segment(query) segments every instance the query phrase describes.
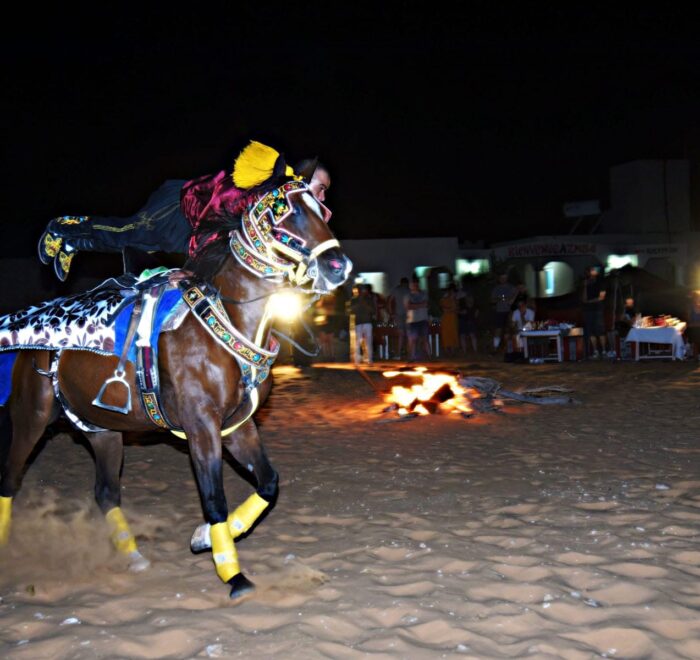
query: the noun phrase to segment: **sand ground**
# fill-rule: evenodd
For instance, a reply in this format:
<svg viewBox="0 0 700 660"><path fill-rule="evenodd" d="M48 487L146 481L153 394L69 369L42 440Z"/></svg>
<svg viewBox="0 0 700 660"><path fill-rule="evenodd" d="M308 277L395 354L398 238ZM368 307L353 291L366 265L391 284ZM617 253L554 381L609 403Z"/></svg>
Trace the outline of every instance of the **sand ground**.
<svg viewBox="0 0 700 660"><path fill-rule="evenodd" d="M0 655L4 658L412 658L696 658L700 657L700 365L696 363L580 363L517 365L483 361L459 365L465 374L492 377L510 389L527 386L560 385L574 389L580 405L558 406L506 405L502 412L466 418L438 415L402 422L381 423L383 404L374 389L352 369L279 367L270 403L258 416L262 437L282 482L277 506L238 547L243 570L259 587L253 598L233 606L208 554L191 555L188 537L203 518L184 443L166 433L128 444L123 479L123 507L152 566L146 573L130 574L112 550L92 496L93 466L87 449L65 432L49 439L30 467L15 504L12 540L0 554ZM224 476L231 509L253 489L228 467ZM379 388L386 386L378 369L369 376Z"/></svg>

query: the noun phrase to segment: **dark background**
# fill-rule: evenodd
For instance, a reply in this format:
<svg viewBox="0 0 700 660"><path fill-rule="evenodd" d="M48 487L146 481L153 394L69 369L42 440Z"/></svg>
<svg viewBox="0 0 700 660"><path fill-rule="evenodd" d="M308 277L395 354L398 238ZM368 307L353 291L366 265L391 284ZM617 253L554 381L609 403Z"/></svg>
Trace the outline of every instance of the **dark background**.
<svg viewBox="0 0 700 660"><path fill-rule="evenodd" d="M465 3L461 9L448 9L439 3L378 3L374 6L213 3L184 10L143 8L111 14L19 6L16 19L5 21L2 40L3 189L0 213L2 256L30 256L48 219L63 214L128 215L138 210L151 191L167 178L190 178L228 167L249 138L265 142L284 152L290 162L317 154L330 168L334 182L328 198L336 233L341 238L457 235L463 240L495 241L543 233L566 233L570 225L561 212L563 202L594 198L606 203L609 166L640 158L689 158L695 182L700 100L697 15L681 8L653 9L585 4L585 9L560 5L513 7L498 3Z"/></svg>

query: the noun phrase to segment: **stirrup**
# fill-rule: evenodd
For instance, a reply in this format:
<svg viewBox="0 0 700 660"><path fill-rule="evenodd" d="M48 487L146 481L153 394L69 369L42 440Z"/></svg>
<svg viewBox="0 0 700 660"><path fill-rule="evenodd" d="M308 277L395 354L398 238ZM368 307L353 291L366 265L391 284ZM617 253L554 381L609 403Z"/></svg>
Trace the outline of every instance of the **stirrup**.
<svg viewBox="0 0 700 660"><path fill-rule="evenodd" d="M125 371L123 370L115 370L114 375L104 382L98 394L92 402L94 406L110 411L117 412L123 414L128 414L131 410L131 392L129 383L124 379ZM120 383L126 388L127 396L127 400L125 406L118 406L106 404L101 400L107 387L112 383Z"/></svg>

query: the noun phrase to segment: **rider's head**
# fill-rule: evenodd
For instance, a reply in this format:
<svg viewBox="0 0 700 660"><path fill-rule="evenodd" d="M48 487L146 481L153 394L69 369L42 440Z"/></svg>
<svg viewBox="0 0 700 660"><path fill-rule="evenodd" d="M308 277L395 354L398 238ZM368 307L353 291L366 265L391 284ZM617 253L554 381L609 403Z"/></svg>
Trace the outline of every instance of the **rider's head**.
<svg viewBox="0 0 700 660"><path fill-rule="evenodd" d="M316 199L321 202L325 202L325 193L330 188L331 180L328 169L320 162L316 159L305 159L294 166L294 171L300 173L306 171L315 163L315 168L309 182L309 188Z"/></svg>

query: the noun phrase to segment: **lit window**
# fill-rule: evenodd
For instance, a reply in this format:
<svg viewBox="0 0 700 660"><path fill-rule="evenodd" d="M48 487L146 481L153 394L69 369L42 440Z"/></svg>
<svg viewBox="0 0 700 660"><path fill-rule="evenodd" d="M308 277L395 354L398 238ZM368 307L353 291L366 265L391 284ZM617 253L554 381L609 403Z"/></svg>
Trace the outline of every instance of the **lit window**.
<svg viewBox="0 0 700 660"><path fill-rule="evenodd" d="M606 262L605 272L606 274L612 270L623 268L624 266L629 265L636 267L638 266L638 255L634 254L628 254L626 255L609 255Z"/></svg>
<svg viewBox="0 0 700 660"><path fill-rule="evenodd" d="M386 273L380 272L358 272L355 280L355 284L367 284L372 286L373 292L383 295L388 295L388 282Z"/></svg>
<svg viewBox="0 0 700 660"><path fill-rule="evenodd" d="M545 295L553 295L555 290L555 275L553 267L545 267L544 271L545 277Z"/></svg>
<svg viewBox="0 0 700 660"><path fill-rule="evenodd" d="M490 272L490 268L488 259L457 259L455 263L457 275L477 275Z"/></svg>

